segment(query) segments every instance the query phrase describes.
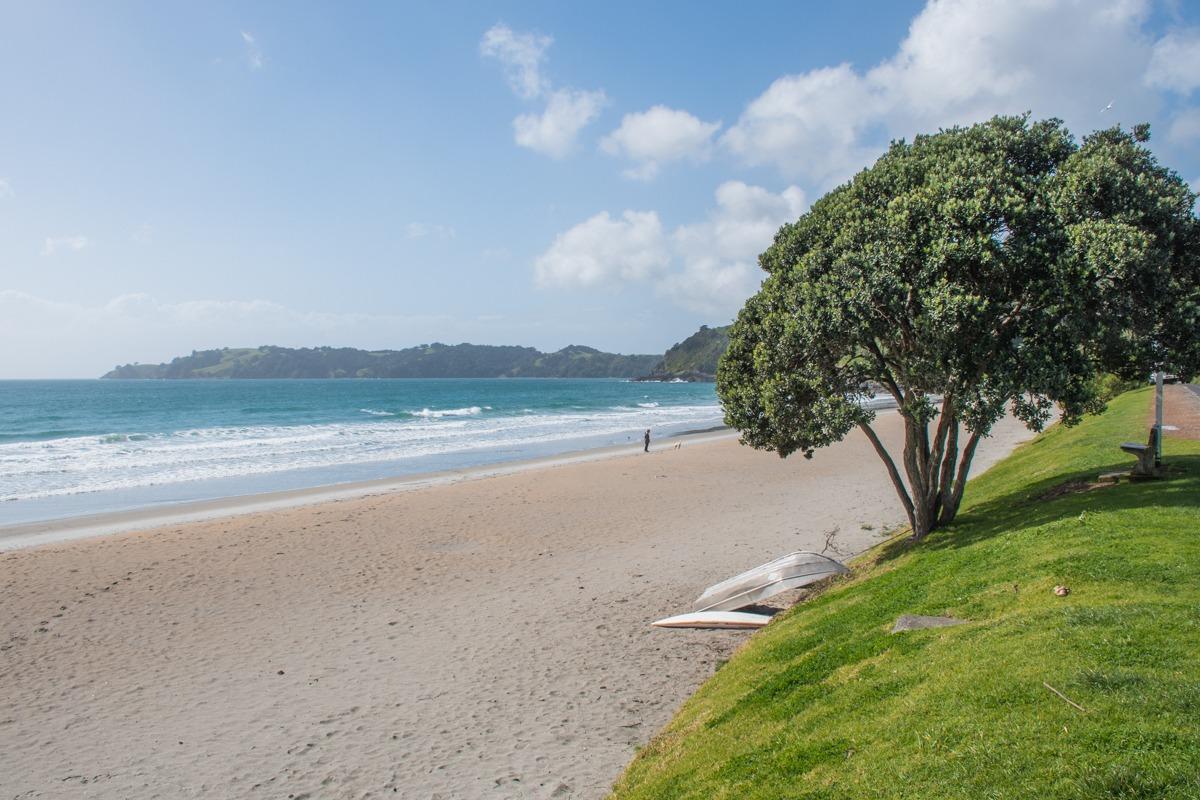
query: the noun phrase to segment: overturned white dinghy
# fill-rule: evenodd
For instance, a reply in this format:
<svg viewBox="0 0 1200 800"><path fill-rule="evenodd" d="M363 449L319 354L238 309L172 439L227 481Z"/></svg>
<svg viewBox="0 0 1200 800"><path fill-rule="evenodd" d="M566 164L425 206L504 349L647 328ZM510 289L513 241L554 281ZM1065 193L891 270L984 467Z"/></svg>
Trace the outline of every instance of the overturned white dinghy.
<svg viewBox="0 0 1200 800"><path fill-rule="evenodd" d="M787 590L803 587L832 575L848 573L848 569L841 563L824 555L805 551L795 551L709 587L694 603L695 612L729 611L747 606Z"/></svg>
<svg viewBox="0 0 1200 800"><path fill-rule="evenodd" d="M740 612L732 612L724 611L716 612L704 612L683 614L663 619L653 622L651 626L666 628L713 628L736 629L751 629L764 627L772 618L768 615Z"/></svg>

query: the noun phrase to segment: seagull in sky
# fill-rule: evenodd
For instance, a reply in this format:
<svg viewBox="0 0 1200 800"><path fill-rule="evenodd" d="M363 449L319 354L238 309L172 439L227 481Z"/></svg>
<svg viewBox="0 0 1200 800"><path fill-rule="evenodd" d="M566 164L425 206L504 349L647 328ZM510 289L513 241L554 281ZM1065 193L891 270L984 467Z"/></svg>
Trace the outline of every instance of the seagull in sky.
<svg viewBox="0 0 1200 800"><path fill-rule="evenodd" d="M1106 106L1101 109L1100 108L1100 113L1104 113L1105 111L1110 110L1113 106L1113 101L1110 101Z"/></svg>

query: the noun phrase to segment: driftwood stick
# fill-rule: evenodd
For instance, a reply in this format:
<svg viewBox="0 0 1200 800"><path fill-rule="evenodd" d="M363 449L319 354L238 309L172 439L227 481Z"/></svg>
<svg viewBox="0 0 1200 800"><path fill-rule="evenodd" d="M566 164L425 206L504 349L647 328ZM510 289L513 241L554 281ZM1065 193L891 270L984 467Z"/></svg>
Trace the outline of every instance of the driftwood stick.
<svg viewBox="0 0 1200 800"><path fill-rule="evenodd" d="M1049 690L1073 707L1084 713L1087 713L1085 708L1070 699L1060 691L1044 681L1043 685Z"/></svg>

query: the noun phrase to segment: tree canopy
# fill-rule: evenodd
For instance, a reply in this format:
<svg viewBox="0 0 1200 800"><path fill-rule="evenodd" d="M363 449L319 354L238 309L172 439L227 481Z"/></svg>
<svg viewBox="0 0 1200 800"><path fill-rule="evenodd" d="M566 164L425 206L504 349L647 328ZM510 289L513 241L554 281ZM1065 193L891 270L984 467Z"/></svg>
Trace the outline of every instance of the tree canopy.
<svg viewBox="0 0 1200 800"><path fill-rule="evenodd" d="M1142 125L1132 133L1116 128L1096 132L1077 144L1059 120L1035 121L1021 115L895 142L875 164L817 201L802 218L781 228L759 263L768 275L730 330L730 346L718 370L718 390L729 422L748 444L786 456L830 445L858 426L868 436L887 468L918 540L955 516L977 443L1008 410L1037 430L1059 410L1066 425L1103 408L1094 380L1101 371L1143 378L1155 367L1192 375L1200 364L1200 259L1194 194L1143 145L1149 133ZM878 391L893 395L906 424L905 443L898 466L871 426L875 414L857 401Z"/></svg>

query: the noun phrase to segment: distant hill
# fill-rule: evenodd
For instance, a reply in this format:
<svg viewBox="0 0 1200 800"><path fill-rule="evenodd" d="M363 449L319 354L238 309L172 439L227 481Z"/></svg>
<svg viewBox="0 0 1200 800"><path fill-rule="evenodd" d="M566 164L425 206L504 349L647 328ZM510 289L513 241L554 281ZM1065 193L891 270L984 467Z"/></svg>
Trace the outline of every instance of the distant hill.
<svg viewBox="0 0 1200 800"><path fill-rule="evenodd" d="M699 330L683 341L672 346L649 374L638 380L666 380L711 381L715 380L718 361L728 347L730 326L711 328L702 325Z"/></svg>
<svg viewBox="0 0 1200 800"><path fill-rule="evenodd" d="M530 347L435 343L399 350L368 351L351 348L289 348L269 346L254 348L229 348L199 351L157 365L129 364L117 367L101 377L108 379L286 378L484 378L507 377L608 378L630 378L646 374L662 359L655 355L623 355L602 352L590 347L571 345L553 353L543 353Z"/></svg>

